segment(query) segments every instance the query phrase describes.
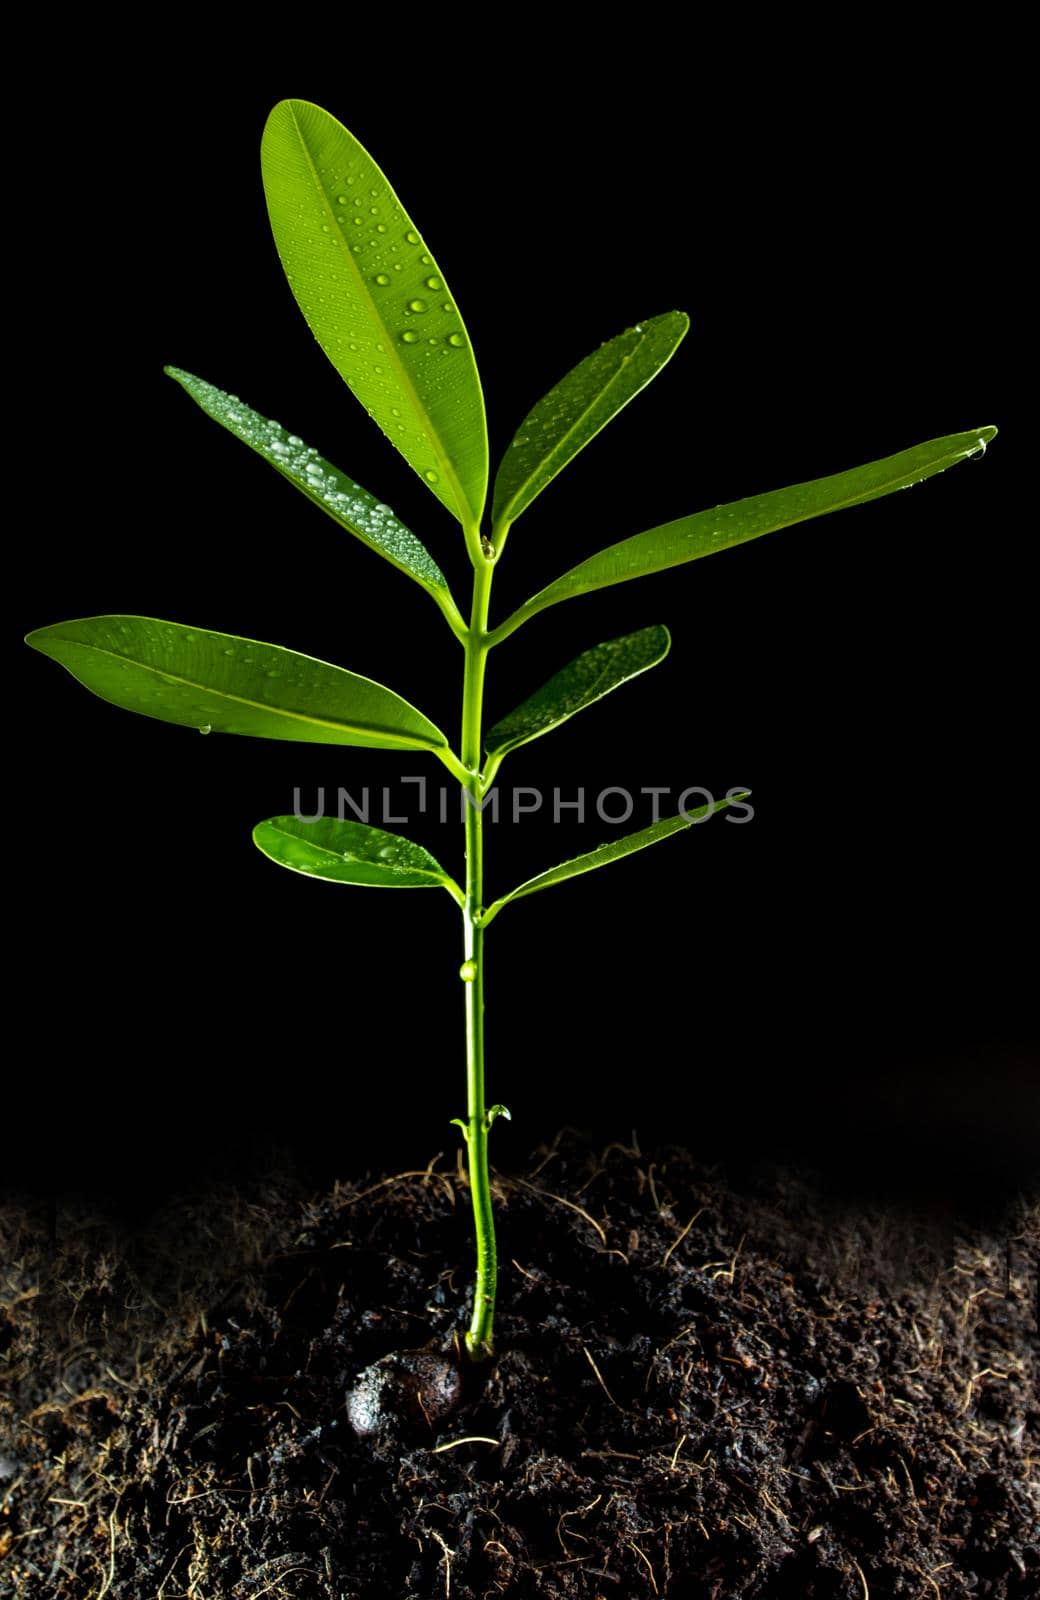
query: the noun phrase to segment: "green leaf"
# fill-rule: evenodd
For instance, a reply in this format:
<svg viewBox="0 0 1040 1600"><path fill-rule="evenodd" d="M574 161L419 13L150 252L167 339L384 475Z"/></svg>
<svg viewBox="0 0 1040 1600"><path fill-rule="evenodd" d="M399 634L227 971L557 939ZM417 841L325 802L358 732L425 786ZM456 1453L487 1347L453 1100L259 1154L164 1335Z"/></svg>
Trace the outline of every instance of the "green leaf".
<svg viewBox="0 0 1040 1600"><path fill-rule="evenodd" d="M430 591L442 603L448 592L447 580L418 538L382 503L276 422L267 420L235 397L177 367L167 366L165 372L177 381L205 412L259 454L341 526Z"/></svg>
<svg viewBox="0 0 1040 1600"><path fill-rule="evenodd" d="M792 525L907 488L985 450L998 429L991 426L930 441L894 455L848 471L724 505L664 524L615 544L590 557L535 595L493 632L493 642L498 642L530 617L562 600L682 564Z"/></svg>
<svg viewBox="0 0 1040 1600"><path fill-rule="evenodd" d="M616 861L682 831L711 816L713 812L744 800L751 791L744 790L677 816L660 820L643 829L597 848L545 871L524 882L488 906L481 920L483 928L487 926L506 904Z"/></svg>
<svg viewBox="0 0 1040 1600"><path fill-rule="evenodd" d="M276 104L265 127L262 148L263 177L274 238L293 292L319 344L355 395L439 500L471 530L479 524L487 489L488 465L486 420L476 365L462 319L437 264L380 168L349 131L322 108L301 99Z"/></svg>
<svg viewBox="0 0 1040 1600"><path fill-rule="evenodd" d="M656 376L673 354L688 329L690 320L684 313L670 312L640 323L600 346L562 379L526 416L505 454L495 480L493 510L496 543L502 544L502 527L508 527L567 464Z"/></svg>
<svg viewBox="0 0 1040 1600"><path fill-rule="evenodd" d="M427 748L440 754L448 749L445 735L414 707L386 687L336 666L287 649L234 636L138 616L110 615L69 621L35 630L25 642L57 661L95 694L115 705L167 722L197 729L315 743L392 748Z"/></svg>
<svg viewBox="0 0 1040 1600"><path fill-rule="evenodd" d="M662 626L652 626L588 649L556 674L533 695L491 729L486 737L486 748L490 756L501 758L507 752L551 730L627 681L662 661L670 648L669 630Z"/></svg>
<svg viewBox="0 0 1040 1600"><path fill-rule="evenodd" d="M277 864L312 877L338 883L395 888L445 887L461 906L465 896L454 881L424 848L394 833L356 822L326 818L304 821L294 816L278 816L259 823L253 831L253 838L260 851Z"/></svg>

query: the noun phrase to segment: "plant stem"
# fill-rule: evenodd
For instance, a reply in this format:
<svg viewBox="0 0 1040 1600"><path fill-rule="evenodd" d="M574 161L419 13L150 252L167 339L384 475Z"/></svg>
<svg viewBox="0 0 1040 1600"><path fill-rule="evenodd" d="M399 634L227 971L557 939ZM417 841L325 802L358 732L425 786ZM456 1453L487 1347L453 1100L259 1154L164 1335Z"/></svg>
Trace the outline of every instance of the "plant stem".
<svg viewBox="0 0 1040 1600"><path fill-rule="evenodd" d="M483 688L488 647L486 633L492 569L491 562L481 559L475 566L471 622L465 638L465 666L461 752L462 763L469 775L465 803L465 848L464 963L461 970L465 993L467 1062L467 1112L465 1132L476 1241L477 1266L472 1319L465 1341L471 1356L479 1360L491 1355L497 1271L497 1258L488 1164L488 1118L485 1097L484 1068L483 931L480 924L483 896L483 861L481 756Z"/></svg>

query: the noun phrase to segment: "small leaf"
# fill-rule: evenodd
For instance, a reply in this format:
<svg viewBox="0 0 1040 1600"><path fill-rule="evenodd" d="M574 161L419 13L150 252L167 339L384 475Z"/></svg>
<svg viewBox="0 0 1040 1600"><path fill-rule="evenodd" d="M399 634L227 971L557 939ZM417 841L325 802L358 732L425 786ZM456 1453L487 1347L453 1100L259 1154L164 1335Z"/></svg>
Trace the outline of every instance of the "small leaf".
<svg viewBox="0 0 1040 1600"><path fill-rule="evenodd" d="M481 388L468 336L442 273L381 170L353 135L325 110L305 100L285 100L272 110L263 135L262 169L270 219L278 251L297 302L326 355L366 409L438 499L470 529L476 529L483 510L488 478L487 432Z"/></svg>
<svg viewBox="0 0 1040 1600"><path fill-rule="evenodd" d="M662 626L651 626L587 650L554 676L534 694L489 731L485 744L489 755L500 758L507 752L551 730L625 682L662 661L670 648L669 630Z"/></svg>
<svg viewBox="0 0 1040 1600"><path fill-rule="evenodd" d="M656 376L673 354L688 329L690 320L684 313L670 312L640 323L607 342L578 364L527 414L504 456L495 481L493 509L496 543L501 544L503 524L508 527L567 464Z"/></svg>
<svg viewBox="0 0 1040 1600"><path fill-rule="evenodd" d="M513 901L616 861L684 830L710 816L716 811L744 800L751 791L744 790L671 818L662 819L639 831L603 845L535 876L492 903L483 914L481 925L485 928L505 905Z"/></svg>
<svg viewBox="0 0 1040 1600"><path fill-rule="evenodd" d="M277 646L150 618L110 615L69 621L35 630L25 642L66 667L82 684L110 703L167 722L212 731L316 743L394 748L428 748L440 754L448 749L445 735L414 707L386 687L334 665Z"/></svg>
<svg viewBox="0 0 1040 1600"><path fill-rule="evenodd" d="M493 632L496 643L536 613L562 600L682 564L791 525L882 497L933 476L970 457L981 454L998 429L989 427L943 437L845 472L740 500L664 524L615 544L588 558L535 595Z"/></svg>
<svg viewBox="0 0 1040 1600"><path fill-rule="evenodd" d="M260 851L277 864L312 877L338 883L395 888L445 887L461 906L465 895L426 849L394 833L356 822L324 817L305 822L294 816L278 816L259 823L253 831L253 839Z"/></svg>
<svg viewBox="0 0 1040 1600"><path fill-rule="evenodd" d="M165 372L178 382L206 413L258 453L341 526L430 591L447 591L447 580L418 538L383 504L280 425L266 419L233 396L176 367L167 366Z"/></svg>

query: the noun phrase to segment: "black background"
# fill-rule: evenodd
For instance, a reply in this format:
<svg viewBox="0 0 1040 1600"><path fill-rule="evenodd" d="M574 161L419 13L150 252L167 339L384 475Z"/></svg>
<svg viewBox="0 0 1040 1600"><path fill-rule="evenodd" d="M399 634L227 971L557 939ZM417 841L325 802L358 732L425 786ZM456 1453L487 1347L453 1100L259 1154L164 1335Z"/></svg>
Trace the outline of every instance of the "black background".
<svg viewBox="0 0 1040 1600"><path fill-rule="evenodd" d="M493 658L487 711L497 717L583 647L653 621L670 625L674 649L664 665L505 763L505 785L753 788L754 821L710 824L621 865L510 909L489 936L489 1094L512 1105L514 1124L496 1126L496 1158L506 1164L566 1121L608 1136L671 1137L709 1158L795 1157L845 1183L976 1199L1023 1180L1040 1130L1028 990L1031 820L1028 523L1023 511L1017 130L1002 65L1013 45L976 38L948 58L912 41L852 81L859 44L816 39L813 66L709 50L688 30L639 43L624 32L560 53L543 35L512 38L470 69L451 43L412 49L404 17L373 43L324 38L307 64L285 62L275 37L252 63L199 48L119 74L97 41L80 74L69 49L52 113L29 127L26 316L46 331L31 414L49 443L14 531L28 557L15 630L111 610L157 615L290 645L386 681L449 729L456 725L461 654L425 594L337 528L197 409L160 369L170 361L206 377L297 432L392 506L429 546L463 600L468 570L459 531L354 401L305 329L269 237L257 156L266 111L286 94L323 102L372 150L430 243L464 313L483 374L495 459L534 400L598 342L646 315L681 307L694 324L675 361L518 523L496 581L495 616L599 546L700 507L837 470L935 436L995 421L1002 433L986 455L912 491L545 614ZM16 644L29 730L9 841L28 882L16 1006L27 1040L8 1077L9 1180L119 1192L136 1205L208 1170L244 1172L277 1145L316 1175L451 1151L464 1093L457 917L445 896L325 888L276 869L252 847L250 826L324 786L362 791L442 768L391 754L197 736L111 709ZM619 831L590 821L489 827L490 892ZM461 830L426 816L403 828L460 871Z"/></svg>

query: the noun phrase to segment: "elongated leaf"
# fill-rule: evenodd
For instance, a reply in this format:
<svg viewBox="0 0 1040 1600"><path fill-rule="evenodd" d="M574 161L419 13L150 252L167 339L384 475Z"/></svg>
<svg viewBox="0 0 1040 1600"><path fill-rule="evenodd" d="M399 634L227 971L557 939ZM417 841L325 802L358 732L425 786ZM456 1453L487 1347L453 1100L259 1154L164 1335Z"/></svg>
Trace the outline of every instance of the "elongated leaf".
<svg viewBox="0 0 1040 1600"><path fill-rule="evenodd" d="M661 819L645 828L558 865L524 882L488 907L481 920L485 928L504 906L513 901L616 861L684 830L709 817L716 811L744 800L751 791L741 791L671 818Z"/></svg>
<svg viewBox="0 0 1040 1600"><path fill-rule="evenodd" d="M305 822L294 816L278 816L259 823L253 831L254 842L265 855L280 865L309 876L337 883L395 888L445 887L460 904L465 901L461 890L426 849L392 832L356 822L325 817Z"/></svg>
<svg viewBox="0 0 1040 1600"><path fill-rule="evenodd" d="M564 467L656 376L673 354L690 325L686 314L672 311L640 323L607 342L578 364L527 414L504 456L495 481L493 511L496 529L515 520Z"/></svg>
<svg viewBox="0 0 1040 1600"><path fill-rule="evenodd" d="M501 757L507 752L549 731L630 679L662 661L670 649L670 635L664 626L652 626L588 649L555 675L533 695L491 729L487 735L486 748L489 755Z"/></svg>
<svg viewBox="0 0 1040 1600"><path fill-rule="evenodd" d="M446 750L445 735L420 712L388 688L336 666L281 647L150 618L112 615L68 621L34 631L25 642L66 667L82 684L110 703L163 721L210 731L328 744Z"/></svg>
<svg viewBox="0 0 1040 1600"><path fill-rule="evenodd" d="M478 524L486 495L488 468L486 420L477 369L461 317L434 258L381 170L352 134L327 112L305 100L285 100L274 107L263 134L262 169L272 230L291 288L319 344L350 388L438 499L466 525Z"/></svg>
<svg viewBox="0 0 1040 1600"><path fill-rule="evenodd" d="M929 478L982 451L998 430L989 426L937 439L855 469L710 509L664 524L610 546L579 564L526 602L496 631L499 639L543 609L568 598L676 566L797 523L875 499Z"/></svg>
<svg viewBox="0 0 1040 1600"><path fill-rule="evenodd" d="M280 425L261 416L232 395L176 367L168 366L164 370L177 381L205 412L258 453L340 525L430 591L443 596L448 588L446 579L419 539L383 504Z"/></svg>

